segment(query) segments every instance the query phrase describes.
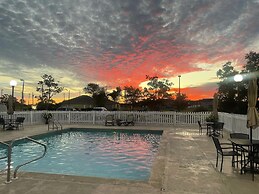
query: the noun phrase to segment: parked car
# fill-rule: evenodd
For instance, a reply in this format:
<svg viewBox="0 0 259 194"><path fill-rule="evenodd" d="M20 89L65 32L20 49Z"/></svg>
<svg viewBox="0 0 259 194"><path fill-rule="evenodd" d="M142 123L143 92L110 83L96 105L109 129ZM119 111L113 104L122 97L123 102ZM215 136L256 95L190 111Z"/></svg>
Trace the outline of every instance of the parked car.
<svg viewBox="0 0 259 194"><path fill-rule="evenodd" d="M77 109L66 107L60 107L56 110L59 111L75 111Z"/></svg>
<svg viewBox="0 0 259 194"><path fill-rule="evenodd" d="M95 107L91 110L96 111L106 111L108 110L104 107Z"/></svg>

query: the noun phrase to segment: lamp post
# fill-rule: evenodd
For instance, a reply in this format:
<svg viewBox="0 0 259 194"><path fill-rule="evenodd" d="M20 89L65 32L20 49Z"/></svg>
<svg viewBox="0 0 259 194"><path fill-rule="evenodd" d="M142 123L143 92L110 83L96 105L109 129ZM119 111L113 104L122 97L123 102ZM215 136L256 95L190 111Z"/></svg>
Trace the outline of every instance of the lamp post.
<svg viewBox="0 0 259 194"><path fill-rule="evenodd" d="M180 81L181 75L178 75L179 81L179 88L178 93L180 97Z"/></svg>
<svg viewBox="0 0 259 194"><path fill-rule="evenodd" d="M24 79L20 79L21 82L22 80L22 98L21 103L24 104L24 81L25 83Z"/></svg>
<svg viewBox="0 0 259 194"><path fill-rule="evenodd" d="M10 83L11 88L12 86L12 93L11 94L13 98L14 96L14 87L17 86L17 82L15 80L11 80Z"/></svg>
<svg viewBox="0 0 259 194"><path fill-rule="evenodd" d="M11 115L11 119L12 119L14 110L15 110L15 106L14 95L14 89L17 84L18 83L14 80L12 80L10 81L10 85L12 88L11 95L11 99L10 99L12 101L9 101L9 99L8 100L8 108L9 106L8 110L8 114ZM10 130L12 127L9 126Z"/></svg>
<svg viewBox="0 0 259 194"><path fill-rule="evenodd" d="M237 74L234 76L234 80L237 84L237 95L236 98L237 96L236 102L237 100L237 104L240 104L239 87L239 83L243 80L243 76L241 74ZM238 107L240 106L236 106L237 108L237 112L239 112L239 111Z"/></svg>
<svg viewBox="0 0 259 194"><path fill-rule="evenodd" d="M234 80L237 84L237 97L239 97L239 83L243 80L243 76L241 74L237 74L234 76Z"/></svg>

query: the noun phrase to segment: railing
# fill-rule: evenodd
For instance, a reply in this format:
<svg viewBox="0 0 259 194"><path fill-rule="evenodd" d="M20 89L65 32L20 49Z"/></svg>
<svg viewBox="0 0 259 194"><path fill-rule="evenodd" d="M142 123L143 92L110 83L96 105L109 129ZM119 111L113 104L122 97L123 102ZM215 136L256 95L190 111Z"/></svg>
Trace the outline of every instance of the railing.
<svg viewBox="0 0 259 194"><path fill-rule="evenodd" d="M143 112L139 111L49 111L53 116L53 118L63 124L69 123L84 123L96 125L97 124L104 124L105 118L107 114L113 114L116 119L120 119L125 120L128 114L134 114L134 120L137 125L168 125L191 124L197 124L197 121L205 122L206 118L212 113L210 112L177 112L169 111L165 112L151 111L147 111ZM219 120L225 123L224 128L225 129L230 132L247 132L246 123L246 115L241 115L219 112ZM25 117L24 125L32 124L43 124L45 120L42 118L42 114L47 112L45 111L25 111L21 112L15 112L13 117ZM259 130L254 130L253 137L257 137L259 140ZM0 115L5 118L9 118L7 114L2 112Z"/></svg>
<svg viewBox="0 0 259 194"><path fill-rule="evenodd" d="M46 145L31 138L27 137L26 137L22 139L26 139L35 143L43 146L44 147L44 151L42 155L36 158L22 164L18 165L15 169L14 174L14 178L17 178L17 172L19 168L33 162L38 160L42 158L46 155L47 150L47 146Z"/></svg>
<svg viewBox="0 0 259 194"><path fill-rule="evenodd" d="M247 115L243 115L227 113L220 112L219 115L219 121L224 122L224 129L231 133L236 132L240 133L244 133L249 134L249 130L246 126L247 120ZM259 128L255 128L257 129L253 130L253 139L259 139Z"/></svg>
<svg viewBox="0 0 259 194"><path fill-rule="evenodd" d="M164 125L187 124L196 124L199 119L202 122L204 122L211 112L180 112L168 111L164 112L154 111L147 111L143 112L139 111L47 111L52 114L54 119L59 121L61 123L76 123L99 124L104 124L105 118L107 114L113 114L115 117L115 119L120 119L125 120L128 114L134 114L134 119L136 124L141 125ZM42 118L42 114L47 112L45 111L25 111L21 112L15 112L13 117L25 117L24 125L32 124L30 125L37 124L43 124L45 120ZM7 118L9 116L5 113L0 113L0 116Z"/></svg>
<svg viewBox="0 0 259 194"><path fill-rule="evenodd" d="M62 124L58 121L54 119L50 119L52 120L49 120L48 125L48 132L50 129L55 130L55 129L58 130L60 129L61 131L63 128Z"/></svg>
<svg viewBox="0 0 259 194"><path fill-rule="evenodd" d="M19 140L26 139L40 145L44 147L44 151L42 155L36 158L24 163L19 165L15 168L13 178L16 179L17 177L17 173L20 168L21 167L38 160L42 158L46 155L47 150L47 146L44 144L33 139L29 137L23 137L23 138L12 140L9 144L2 142L0 142L2 144L8 147L7 157L4 157L0 158L0 159L4 159L7 158L7 179L6 183L11 183L11 163L12 147L14 142Z"/></svg>
<svg viewBox="0 0 259 194"><path fill-rule="evenodd" d="M2 171L5 171L7 170L7 179L6 183L11 183L11 158L12 148L11 144L8 144L4 142L0 142L0 144L1 144L7 147L7 155L3 157L0 158L0 160L8 158L7 159L7 168Z"/></svg>

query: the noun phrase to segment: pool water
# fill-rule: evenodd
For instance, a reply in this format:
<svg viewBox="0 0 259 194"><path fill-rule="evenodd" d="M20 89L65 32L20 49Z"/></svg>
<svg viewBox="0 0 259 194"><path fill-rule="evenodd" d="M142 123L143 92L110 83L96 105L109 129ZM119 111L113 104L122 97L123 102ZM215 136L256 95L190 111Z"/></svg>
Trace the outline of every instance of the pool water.
<svg viewBox="0 0 259 194"><path fill-rule="evenodd" d="M70 175L87 176L122 179L143 180L148 180L153 162L159 147L162 131L146 131L105 130L86 130L70 129L70 130L57 132L33 137L39 141L46 144L48 149L45 157L28 165L21 167L20 171L38 172L45 173ZM22 163L41 155L43 152L43 147L31 142L23 140L16 143L13 148L12 158L14 167ZM0 149L0 155L5 151L4 149Z"/></svg>

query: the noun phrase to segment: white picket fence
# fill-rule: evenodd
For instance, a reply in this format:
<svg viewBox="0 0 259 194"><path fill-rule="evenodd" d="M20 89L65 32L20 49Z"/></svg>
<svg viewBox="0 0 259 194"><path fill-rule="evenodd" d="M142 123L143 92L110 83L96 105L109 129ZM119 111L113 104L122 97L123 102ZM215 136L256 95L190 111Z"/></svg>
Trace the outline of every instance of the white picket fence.
<svg viewBox="0 0 259 194"><path fill-rule="evenodd" d="M250 130L246 127L247 120L247 116L245 115L233 114L220 112L219 115L219 121L224 122L224 129L230 132L231 133L235 133L233 132L239 133L243 133L250 134ZM259 127L253 130L252 131L252 135L253 139L259 139Z"/></svg>
<svg viewBox="0 0 259 194"><path fill-rule="evenodd" d="M115 115L115 119L120 119L125 120L128 114L134 114L134 120L137 125L164 125L187 124L196 124L199 119L203 123L210 113L211 112L188 112L184 113L180 112L160 112L154 111L156 112L123 111L47 111L52 114L55 120L57 120L62 123L79 123L100 124L104 124L105 119L106 115L111 114ZM25 124L39 124L44 123L44 119L42 118L42 114L47 112L45 111L25 111L21 112L15 112L13 117L25 117ZM9 116L5 113L0 114L2 117L6 118Z"/></svg>
<svg viewBox="0 0 259 194"><path fill-rule="evenodd" d="M212 113L210 112L175 112L171 111L165 112L160 112L156 111L152 112L148 111L144 112L134 111L49 111L53 116L57 120L61 123L84 123L96 125L103 125L105 120L105 116L109 114L113 114L116 119L120 119L125 120L128 114L134 114L134 120L137 125L170 125L193 124L197 124L197 121L205 122L206 118ZM245 133L249 134L249 130L246 126L246 115L241 115L219 112L219 121L224 122L224 129L230 132L238 132ZM22 112L15 112L14 117L20 116L25 117L25 124L31 125L34 124L44 124L44 120L41 115L47 111L24 111ZM253 138L259 139L259 128L253 130ZM8 115L3 111L0 115L5 118L8 118Z"/></svg>

